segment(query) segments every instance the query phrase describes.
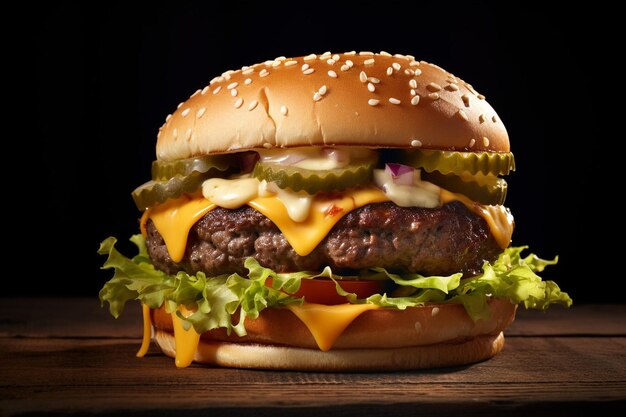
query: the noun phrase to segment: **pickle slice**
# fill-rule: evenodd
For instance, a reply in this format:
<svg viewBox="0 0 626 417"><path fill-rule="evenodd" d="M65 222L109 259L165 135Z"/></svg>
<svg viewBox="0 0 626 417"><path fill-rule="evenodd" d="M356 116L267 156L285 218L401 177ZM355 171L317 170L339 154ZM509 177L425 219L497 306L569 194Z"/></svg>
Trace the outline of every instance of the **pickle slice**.
<svg viewBox="0 0 626 417"><path fill-rule="evenodd" d="M185 193L192 193L196 191L206 179L210 178L210 173L204 173L194 172L186 176L178 175L166 181L149 181L138 187L131 193L136 205L140 211L144 211L156 204L162 203L171 198L176 198Z"/></svg>
<svg viewBox="0 0 626 417"><path fill-rule="evenodd" d="M470 175L461 176L450 174L445 175L438 172L422 172L421 179L432 183L451 192L462 194L474 201L487 205L502 205L505 201L507 190L507 184L505 180L492 175L482 175L468 176Z"/></svg>
<svg viewBox="0 0 626 417"><path fill-rule="evenodd" d="M259 161L255 166L252 175L259 180L263 180L276 183L278 187L285 189L285 187L297 192L303 190L310 194L335 191L357 186L371 181L372 175L376 162L372 160L354 164L347 167L328 170L311 170L297 167L263 163Z"/></svg>
<svg viewBox="0 0 626 417"><path fill-rule="evenodd" d="M200 173L208 173L210 177L224 177L233 168L237 166L238 162L236 158L232 155L209 155L181 160L173 161L153 161L152 166L152 179L156 181L161 181L168 180L178 175L185 177L195 172Z"/></svg>
<svg viewBox="0 0 626 417"><path fill-rule="evenodd" d="M417 168L421 168L427 172L439 171L443 174L455 174L459 175L465 173L476 174L481 173L487 175L506 175L511 171L515 171L515 165L513 153L479 152L475 153L471 152L464 152L433 150L420 150L418 151L404 152L400 157L400 162Z"/></svg>

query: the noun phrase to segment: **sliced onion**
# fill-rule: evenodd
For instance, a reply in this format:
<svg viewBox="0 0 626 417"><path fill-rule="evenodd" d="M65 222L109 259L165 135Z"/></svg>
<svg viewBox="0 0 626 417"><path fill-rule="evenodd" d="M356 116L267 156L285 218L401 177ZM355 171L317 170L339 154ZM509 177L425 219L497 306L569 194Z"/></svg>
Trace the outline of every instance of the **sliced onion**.
<svg viewBox="0 0 626 417"><path fill-rule="evenodd" d="M410 166L394 163L387 163L385 166L385 170L392 178L394 183L400 185L412 185L414 181L414 173L415 169Z"/></svg>

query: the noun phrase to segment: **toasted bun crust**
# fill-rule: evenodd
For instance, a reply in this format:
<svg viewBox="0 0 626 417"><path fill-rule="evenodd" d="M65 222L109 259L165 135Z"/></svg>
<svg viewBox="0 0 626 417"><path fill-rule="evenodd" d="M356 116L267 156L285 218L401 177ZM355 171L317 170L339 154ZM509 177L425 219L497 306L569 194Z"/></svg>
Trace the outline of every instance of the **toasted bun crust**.
<svg viewBox="0 0 626 417"><path fill-rule="evenodd" d="M510 152L507 130L493 109L470 85L435 65L416 61L412 56L362 53L345 53L291 58L279 58L235 71L228 71L211 81L210 85L196 92L173 113L158 132L157 158L161 160L177 160L206 154L234 152L257 148L312 146L350 146L442 149L449 150Z"/></svg>
<svg viewBox="0 0 626 417"><path fill-rule="evenodd" d="M329 352L321 352L307 328L291 311L284 309L264 309L258 319L246 321L247 336L239 337L233 334L229 336L222 330L209 331L201 336L201 342L194 360L201 363L221 366L272 369L335 370L414 369L465 364L487 359L501 350L504 343L502 332L513 320L517 306L502 300L490 300L489 305L491 314L489 319L473 323L462 306L457 304L444 304L410 308L403 310L382 309L366 311L354 320L342 334ZM156 331L156 341L165 353L171 356L175 353L171 316L163 310L152 310L152 321Z"/></svg>

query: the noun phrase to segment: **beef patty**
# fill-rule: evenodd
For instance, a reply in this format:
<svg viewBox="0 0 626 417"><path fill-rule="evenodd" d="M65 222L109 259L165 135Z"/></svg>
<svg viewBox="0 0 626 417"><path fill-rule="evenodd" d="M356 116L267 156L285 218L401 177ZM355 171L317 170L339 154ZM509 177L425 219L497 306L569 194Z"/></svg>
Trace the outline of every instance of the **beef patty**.
<svg viewBox="0 0 626 417"><path fill-rule="evenodd" d="M155 267L170 274L183 270L191 274L202 271L209 276L236 272L245 276L247 272L243 265L245 258L253 257L262 265L278 272L319 271L329 265L334 272L341 273L372 267L382 267L394 272L412 272L427 275L447 275L462 271L466 277L478 274L485 260L493 261L502 250L495 241L485 220L469 210L461 203L455 202L433 209L410 207L399 207L390 202L366 205L345 215L311 253L305 256L298 255L275 224L261 213L247 206L232 210L217 208L209 212L193 226L190 232L184 257L180 263L172 262L163 239L151 220L147 222L147 247Z"/></svg>

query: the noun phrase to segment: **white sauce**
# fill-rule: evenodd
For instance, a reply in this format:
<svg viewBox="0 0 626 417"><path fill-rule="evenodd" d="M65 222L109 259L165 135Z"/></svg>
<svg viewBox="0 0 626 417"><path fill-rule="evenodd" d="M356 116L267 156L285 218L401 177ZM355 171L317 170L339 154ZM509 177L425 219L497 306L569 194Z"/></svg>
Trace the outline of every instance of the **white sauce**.
<svg viewBox="0 0 626 417"><path fill-rule="evenodd" d="M259 193L259 181L254 178L241 178L231 179L211 178L203 182L202 187L202 192L204 197L221 207L229 209L234 209L240 207L256 197Z"/></svg>
<svg viewBox="0 0 626 417"><path fill-rule="evenodd" d="M428 182L421 180L421 170L417 169L414 170L413 185L399 185L394 182L391 174L382 169L376 169L374 172L374 182L386 195L395 204L402 207L413 207L434 208L441 205L440 196L440 187Z"/></svg>
<svg viewBox="0 0 626 417"><path fill-rule="evenodd" d="M268 183L245 175L238 178L225 179L217 178L212 178L205 181L202 186L202 190L203 196L220 207L231 209L239 208L257 197L267 197L275 195L277 199L283 203L291 219L296 222L300 222L304 221L308 218L313 198L313 196L303 192L294 192L290 190L281 189L273 183Z"/></svg>

